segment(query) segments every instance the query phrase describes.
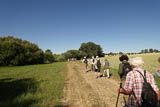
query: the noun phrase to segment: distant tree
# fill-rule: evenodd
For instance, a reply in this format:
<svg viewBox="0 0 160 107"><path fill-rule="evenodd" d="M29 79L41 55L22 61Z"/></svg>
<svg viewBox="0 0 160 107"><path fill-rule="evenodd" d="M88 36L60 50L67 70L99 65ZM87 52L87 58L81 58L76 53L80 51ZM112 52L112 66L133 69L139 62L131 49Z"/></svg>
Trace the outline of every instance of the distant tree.
<svg viewBox="0 0 160 107"><path fill-rule="evenodd" d="M160 52L156 49L154 49L153 52L157 53Z"/></svg>
<svg viewBox="0 0 160 107"><path fill-rule="evenodd" d="M141 50L140 54L141 53L145 53L145 50Z"/></svg>
<svg viewBox="0 0 160 107"><path fill-rule="evenodd" d="M60 62L66 61L63 55L59 55L57 58L57 61Z"/></svg>
<svg viewBox="0 0 160 107"><path fill-rule="evenodd" d="M79 58L77 59L81 59L85 56L87 56L87 53L83 52L84 51L79 51Z"/></svg>
<svg viewBox="0 0 160 107"><path fill-rule="evenodd" d="M65 59L68 60L66 59L74 58L79 59L83 56L83 52L82 52L78 50L69 50L63 54ZM84 55L85 55L85 54L84 53Z"/></svg>
<svg viewBox="0 0 160 107"><path fill-rule="evenodd" d="M124 52L119 52L120 55L124 54L122 53Z"/></svg>
<svg viewBox="0 0 160 107"><path fill-rule="evenodd" d="M149 50L150 53L153 53L153 49L151 47Z"/></svg>
<svg viewBox="0 0 160 107"><path fill-rule="evenodd" d="M59 62L66 61L66 60L63 54L55 54L53 55L55 59L55 62Z"/></svg>
<svg viewBox="0 0 160 107"><path fill-rule="evenodd" d="M55 59L51 50L47 49L44 54L44 63L51 63L55 61Z"/></svg>
<svg viewBox="0 0 160 107"><path fill-rule="evenodd" d="M127 53L127 55L131 55L131 53Z"/></svg>
<svg viewBox="0 0 160 107"><path fill-rule="evenodd" d="M140 54L141 53L154 53L152 52L156 53L160 51L159 50L150 48L151 49L147 49L141 50Z"/></svg>
<svg viewBox="0 0 160 107"><path fill-rule="evenodd" d="M147 53L149 52L148 49L145 49L144 52Z"/></svg>
<svg viewBox="0 0 160 107"><path fill-rule="evenodd" d="M64 53L63 54L63 55L66 60L72 58L72 54L70 52L66 52Z"/></svg>
<svg viewBox="0 0 160 107"><path fill-rule="evenodd" d="M88 56L86 57L90 57L91 58L93 56L101 56L99 57L104 56L103 51L100 45L98 45L92 42L88 42L86 43L82 43L79 49L79 50L83 52Z"/></svg>
<svg viewBox="0 0 160 107"><path fill-rule="evenodd" d="M109 52L111 53L109 53L107 54L111 56L115 54L113 52Z"/></svg>

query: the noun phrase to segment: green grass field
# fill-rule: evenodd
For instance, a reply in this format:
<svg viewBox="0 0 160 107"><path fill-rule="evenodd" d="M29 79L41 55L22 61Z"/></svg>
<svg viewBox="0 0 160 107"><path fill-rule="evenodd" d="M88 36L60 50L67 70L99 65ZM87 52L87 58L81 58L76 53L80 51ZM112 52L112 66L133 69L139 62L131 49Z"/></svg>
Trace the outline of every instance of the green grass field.
<svg viewBox="0 0 160 107"><path fill-rule="evenodd" d="M59 107L63 104L61 104L61 100L63 96L64 79L66 71L66 62L57 62L59 63L47 64L34 65L26 66L4 67L0 67L0 106L19 107L46 107L50 106L55 107ZM158 57L160 57L160 53L158 54L148 54L132 55L128 57L138 56L142 56L145 62L144 68L149 71L153 73L153 72L156 67L160 67L160 65L157 61ZM111 67L110 71L112 75L112 78L119 79L119 77L117 71L119 63L119 56L106 56L110 63ZM160 89L160 79L156 77L155 78L156 81ZM103 62L104 58L102 58ZM103 71L103 66L102 69Z"/></svg>
<svg viewBox="0 0 160 107"><path fill-rule="evenodd" d="M61 62L59 63L48 64L38 65L23 66L11 67L0 67L0 106L19 107L29 107L27 106L34 107L45 107L50 106L61 105L60 99L62 98L64 82L64 77L66 68L66 64L65 62Z"/></svg>

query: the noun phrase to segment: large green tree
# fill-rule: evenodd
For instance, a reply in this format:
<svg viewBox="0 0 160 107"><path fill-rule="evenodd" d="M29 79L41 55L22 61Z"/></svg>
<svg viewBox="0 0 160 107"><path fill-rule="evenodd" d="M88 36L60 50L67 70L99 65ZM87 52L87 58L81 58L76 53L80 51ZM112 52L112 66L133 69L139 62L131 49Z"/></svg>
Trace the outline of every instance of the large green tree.
<svg viewBox="0 0 160 107"><path fill-rule="evenodd" d="M44 56L43 58L44 55L42 50L35 44L28 42L30 41L23 40L19 38L15 38L11 36L7 36L9 37L0 37L0 65L6 66L7 65L21 65L34 64L43 63L43 60Z"/></svg>
<svg viewBox="0 0 160 107"><path fill-rule="evenodd" d="M86 43L82 43L79 49L79 50L83 52L88 56L86 57L99 56L101 57L104 56L103 51L100 45L98 45L92 42L88 42Z"/></svg>
<svg viewBox="0 0 160 107"><path fill-rule="evenodd" d="M47 63L51 63L55 61L55 59L51 50L47 49L44 54L44 62Z"/></svg>
<svg viewBox="0 0 160 107"><path fill-rule="evenodd" d="M63 54L66 60L67 59L73 58L80 59L81 59L85 53L82 52L78 50L69 50Z"/></svg>

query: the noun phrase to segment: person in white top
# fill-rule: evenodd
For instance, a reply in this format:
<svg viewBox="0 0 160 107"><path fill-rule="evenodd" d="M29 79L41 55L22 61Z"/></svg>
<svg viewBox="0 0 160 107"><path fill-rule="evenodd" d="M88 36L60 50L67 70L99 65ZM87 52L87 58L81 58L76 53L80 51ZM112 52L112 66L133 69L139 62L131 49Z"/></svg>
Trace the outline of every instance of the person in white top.
<svg viewBox="0 0 160 107"><path fill-rule="evenodd" d="M96 58L95 60L94 56L92 56L91 63L91 71L94 72L95 70L95 66Z"/></svg>
<svg viewBox="0 0 160 107"><path fill-rule="evenodd" d="M84 57L83 62L85 65L85 69L87 73L88 65L88 59L85 57Z"/></svg>

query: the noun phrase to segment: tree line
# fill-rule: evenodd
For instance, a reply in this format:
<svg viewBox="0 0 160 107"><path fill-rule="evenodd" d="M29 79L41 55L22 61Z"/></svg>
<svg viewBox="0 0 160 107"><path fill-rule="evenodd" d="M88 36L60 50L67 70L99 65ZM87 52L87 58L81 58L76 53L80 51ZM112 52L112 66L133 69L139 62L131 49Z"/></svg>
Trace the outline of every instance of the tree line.
<svg viewBox="0 0 160 107"><path fill-rule="evenodd" d="M85 56L89 58L89 57L91 58L93 56L100 56L100 57L104 56L103 51L100 45L98 45L92 42L84 43L83 42L78 50L69 50L66 52L62 54L56 55L58 54L53 54L51 50L49 49L48 49L44 51L40 48L39 48L37 44L32 43L26 40L23 40L19 38L16 38L12 36L8 36L6 37L0 37L0 66L8 66L23 65L42 64L55 62L59 61L63 61L67 60L71 58L75 58L79 60Z"/></svg>
<svg viewBox="0 0 160 107"><path fill-rule="evenodd" d="M151 49L147 49L141 50L140 54L141 53L156 53L160 52L160 50L156 49L155 49L149 48Z"/></svg>
<svg viewBox="0 0 160 107"><path fill-rule="evenodd" d="M151 53L159 53L160 51L160 50L156 49L149 48L151 49L147 49L141 50L142 51L135 53L137 52L133 53L134 52L130 53L125 53L125 54L130 55L138 54ZM123 52L115 53L112 52L104 54L107 55L111 56L124 54Z"/></svg>
<svg viewBox="0 0 160 107"><path fill-rule="evenodd" d="M77 50L68 50L67 52L63 53L64 58L67 59L75 58L79 60L80 59L82 59L85 55L87 58L91 58L92 56L96 56L103 57L104 55L103 51L100 45L98 45L92 42L88 42L86 43L82 43L79 49Z"/></svg>
<svg viewBox="0 0 160 107"><path fill-rule="evenodd" d="M23 40L19 38L15 38L11 36L6 36L8 37L0 37L0 64L1 66L18 65L24 65L37 64L50 63L56 60L54 58L51 51L50 50L46 50L44 53L43 50L38 47L38 45L25 40Z"/></svg>

